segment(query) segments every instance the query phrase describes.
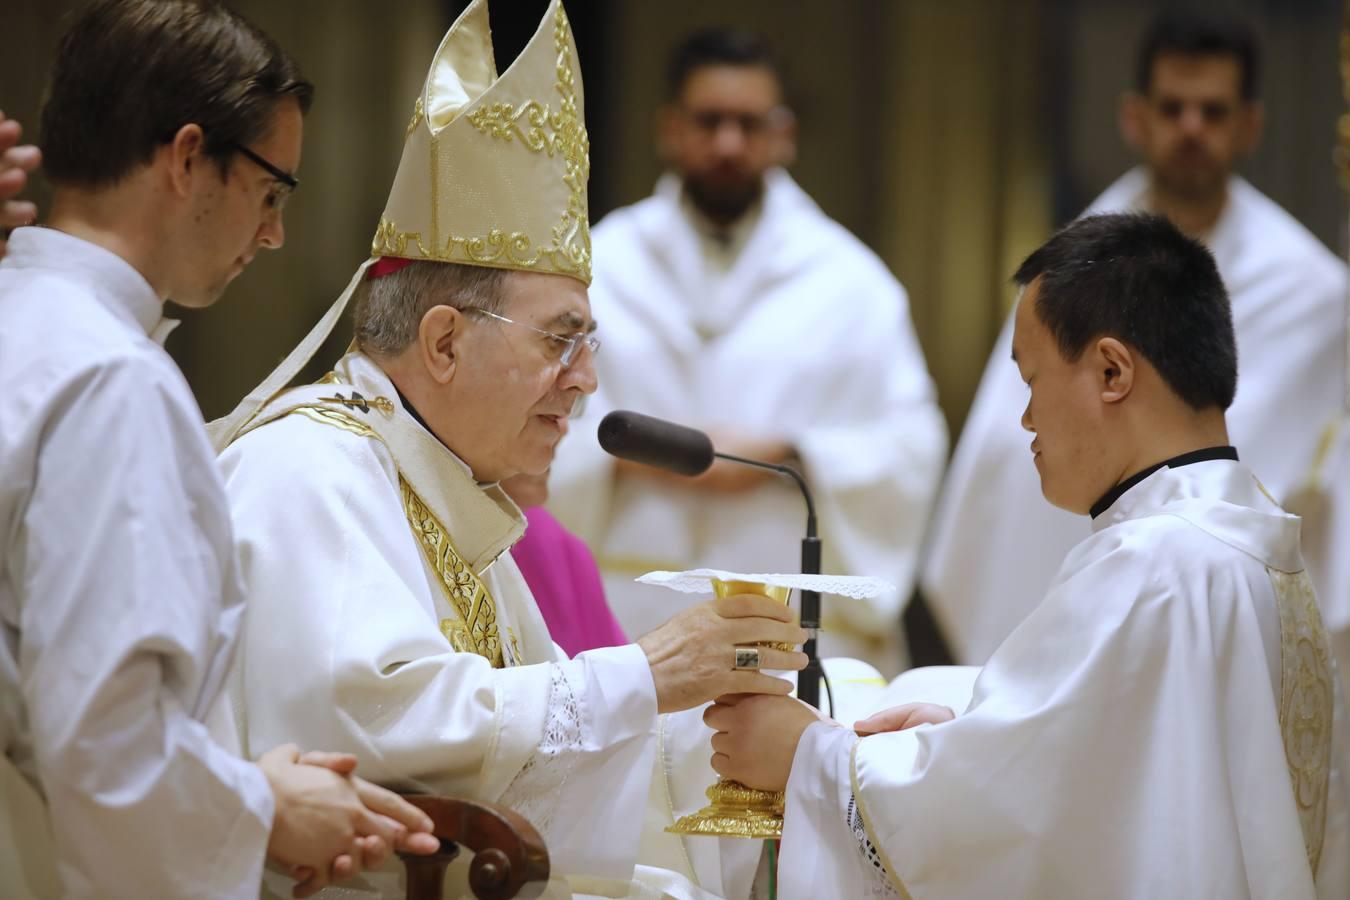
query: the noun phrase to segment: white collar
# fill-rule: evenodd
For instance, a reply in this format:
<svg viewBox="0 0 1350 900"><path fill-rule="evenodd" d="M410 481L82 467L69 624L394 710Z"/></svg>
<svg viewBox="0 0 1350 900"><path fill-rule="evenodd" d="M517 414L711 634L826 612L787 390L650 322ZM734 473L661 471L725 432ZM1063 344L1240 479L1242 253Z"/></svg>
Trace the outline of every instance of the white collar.
<svg viewBox="0 0 1350 900"><path fill-rule="evenodd" d="M16 229L9 238L8 251L0 266L18 270L50 270L61 277L79 279L115 315L161 344L179 322L163 317L163 303L141 273L120 256L91 242L51 228L29 226Z"/></svg>
<svg viewBox="0 0 1350 900"><path fill-rule="evenodd" d="M1266 565L1281 571L1294 572L1303 569L1299 545L1301 520L1280 508L1248 468L1238 461L1222 459L1195 463L1176 468L1164 466L1125 492L1106 510L1091 522L1093 532L1098 533L1123 522L1152 516L1173 515L1183 519L1214 537L1260 560Z"/></svg>

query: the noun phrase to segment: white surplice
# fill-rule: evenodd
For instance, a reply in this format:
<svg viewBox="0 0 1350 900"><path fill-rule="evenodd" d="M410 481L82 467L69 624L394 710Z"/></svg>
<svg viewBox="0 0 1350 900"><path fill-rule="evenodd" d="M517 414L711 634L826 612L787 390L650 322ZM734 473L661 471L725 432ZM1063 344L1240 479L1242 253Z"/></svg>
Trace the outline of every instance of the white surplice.
<svg viewBox="0 0 1350 900"><path fill-rule="evenodd" d="M595 443L595 425L611 409L630 409L700 428L782 438L797 448L818 507L826 571L884 577L900 589L873 601L826 600L825 653L861 657L891 675L901 666L899 613L910 592L921 535L947 452L945 427L910 319L905 291L877 257L818 208L784 171L772 171L761 204L725 236L725 246L681 197L680 181L670 174L662 178L653 197L608 215L594 230L595 279L589 296L605 344L595 359L601 387L562 445L552 471L550 507L595 550L611 606L629 635L645 634L680 608L678 597L632 581L646 571L712 567L751 572L797 572L805 512L797 486L777 476L749 493L722 497L645 479L614 479L612 462Z"/></svg>
<svg viewBox="0 0 1350 900"><path fill-rule="evenodd" d="M1291 216L1241 178L1230 179L1228 204L1205 242L1212 252L1230 296L1238 353L1239 382L1235 400L1227 415L1230 435L1251 468L1279 501L1287 502L1309 477L1323 433L1341 407L1346 267ZM1040 600L1068 550L1088 534L1085 521L1044 501L1035 468L1027 463L1031 437L1019 426L1028 393L1010 356L1012 321L1010 317L994 348L954 454L931 527L920 575L921 586L959 662L981 664ZM1090 206L1089 214L1142 208L1148 187L1146 170L1136 168L1120 178ZM1326 572L1310 565L1310 573L1328 610L1328 628L1350 623L1350 601L1331 596Z"/></svg>
<svg viewBox="0 0 1350 900"><path fill-rule="evenodd" d="M168 331L157 294L132 266L109 251L55 230L16 229L0 271L0 471L0 784L0 897L255 897L273 815L272 793L261 771L215 743L204 722L221 692L243 613L228 508L198 407L179 370L159 344Z"/></svg>
<svg viewBox="0 0 1350 900"><path fill-rule="evenodd" d="M523 533L524 517L497 486L476 484L469 469L404 409L390 380L372 360L355 351L342 358L332 383L293 389L269 404L221 457L251 604L232 692L238 697L237 717L249 749L287 740L355 753L363 776L394 788L505 803L525 816L545 837L555 878L551 896L576 891L616 896L746 896L759 848L665 835L660 830L702 800L702 791L715 777L708 763L708 731L697 710L659 718L649 664L637 645L592 650L569 661L555 643L507 550ZM362 896L402 896L394 865L341 887ZM668 893L643 894L657 883Z"/></svg>
<svg viewBox="0 0 1350 900"><path fill-rule="evenodd" d="M1045 599L998 649L975 681L970 706L951 722L857 740L850 732L817 723L802 738L789 782L779 896L983 898L1100 897L1123 898L1344 898L1347 885L1345 773L1334 766L1332 730L1344 728L1327 639L1299 552L1299 521L1271 502L1249 470L1237 461L1218 460L1160 469L1127 491L1091 525L1093 534L1071 551Z"/></svg>

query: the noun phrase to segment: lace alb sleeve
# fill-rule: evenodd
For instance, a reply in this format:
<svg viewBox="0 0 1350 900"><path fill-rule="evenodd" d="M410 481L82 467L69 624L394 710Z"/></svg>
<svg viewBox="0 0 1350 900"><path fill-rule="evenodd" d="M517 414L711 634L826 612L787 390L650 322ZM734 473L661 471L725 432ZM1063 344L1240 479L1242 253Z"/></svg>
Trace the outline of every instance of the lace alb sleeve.
<svg viewBox="0 0 1350 900"><path fill-rule="evenodd" d="M856 797L851 794L847 805L847 824L853 835L859 853L865 862L867 871L866 885L868 897L898 897L899 893L894 887L880 855L866 834L865 826L856 802Z"/></svg>
<svg viewBox="0 0 1350 900"><path fill-rule="evenodd" d="M503 794L499 802L516 810L547 838L555 817L562 790L577 764L579 751L583 748L583 731L586 727L587 713L583 700L585 687L580 683L580 675L561 665L550 663L550 696L543 736L538 746Z"/></svg>

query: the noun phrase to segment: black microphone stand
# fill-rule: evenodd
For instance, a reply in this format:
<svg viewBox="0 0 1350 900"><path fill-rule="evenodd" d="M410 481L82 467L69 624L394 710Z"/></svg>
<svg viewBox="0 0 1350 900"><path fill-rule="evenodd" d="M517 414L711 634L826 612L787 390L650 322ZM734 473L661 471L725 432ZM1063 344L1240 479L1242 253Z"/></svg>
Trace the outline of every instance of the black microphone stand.
<svg viewBox="0 0 1350 900"><path fill-rule="evenodd" d="M800 590L801 626L808 631L808 639L802 648L809 660L798 676L798 698L813 707L820 709L820 685L825 676L817 654L817 635L820 623L820 594L816 591ZM715 457L738 463L773 471L793 478L800 490L807 506L806 530L801 545L801 573L807 575L821 575L821 542L818 536L816 512L810 492L801 473L790 466L769 463L715 451ZM826 679L826 689L829 694L831 715L834 707L831 687Z"/></svg>

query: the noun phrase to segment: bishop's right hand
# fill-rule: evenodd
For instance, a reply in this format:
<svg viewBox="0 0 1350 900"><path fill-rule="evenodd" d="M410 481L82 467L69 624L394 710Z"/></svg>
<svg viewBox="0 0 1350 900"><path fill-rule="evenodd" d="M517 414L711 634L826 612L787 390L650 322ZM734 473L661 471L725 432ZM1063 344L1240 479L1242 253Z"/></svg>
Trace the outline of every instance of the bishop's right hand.
<svg viewBox="0 0 1350 900"><path fill-rule="evenodd" d="M638 640L649 662L656 691L658 711L664 713L693 708L722 695L752 693L788 695L793 683L750 669L735 669L736 647L770 643L802 644L808 637L807 632L796 624L793 611L782 603L761 595L743 594L718 599L689 608ZM758 655L762 670L802 670L808 661L804 653L761 647Z"/></svg>

